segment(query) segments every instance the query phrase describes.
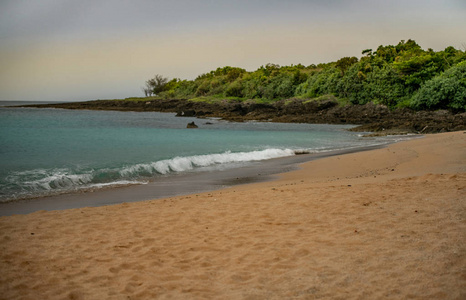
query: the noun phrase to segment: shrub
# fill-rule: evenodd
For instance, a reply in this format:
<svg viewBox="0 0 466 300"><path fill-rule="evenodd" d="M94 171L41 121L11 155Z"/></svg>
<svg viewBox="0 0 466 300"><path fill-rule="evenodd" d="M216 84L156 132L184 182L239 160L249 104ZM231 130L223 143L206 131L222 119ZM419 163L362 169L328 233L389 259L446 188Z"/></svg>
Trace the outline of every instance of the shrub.
<svg viewBox="0 0 466 300"><path fill-rule="evenodd" d="M406 93L405 88L401 80L396 72L390 65L386 64L386 65L380 68L376 67L367 75L367 79L364 83L364 88L366 91L371 102L378 104L382 104L391 107L397 106L398 102L402 101Z"/></svg>
<svg viewBox="0 0 466 300"><path fill-rule="evenodd" d="M243 87L240 79L238 79L236 80L230 84L228 86L225 91L225 95L228 97L243 97Z"/></svg>
<svg viewBox="0 0 466 300"><path fill-rule="evenodd" d="M466 111L466 61L464 61L449 69L443 73L424 83L413 97L411 102L411 106L416 109L452 109L456 111Z"/></svg>

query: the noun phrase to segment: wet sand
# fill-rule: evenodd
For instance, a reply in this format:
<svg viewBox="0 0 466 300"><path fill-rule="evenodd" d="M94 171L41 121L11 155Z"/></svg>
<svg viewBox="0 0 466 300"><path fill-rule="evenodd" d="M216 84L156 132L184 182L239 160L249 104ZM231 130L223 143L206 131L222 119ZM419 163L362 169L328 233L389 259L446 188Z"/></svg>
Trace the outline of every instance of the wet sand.
<svg viewBox="0 0 466 300"><path fill-rule="evenodd" d="M242 167L220 170L193 172L188 172L176 175L164 176L159 177L147 184L112 188L97 189L93 191L78 192L38 198L0 203L0 216L7 216L15 214L26 214L41 210L58 210L87 207L93 207L156 199L216 190L237 185L273 180L277 174L298 169L298 164L326 157L375 149L383 147L383 144L365 147L357 147L348 149L293 156L249 163Z"/></svg>
<svg viewBox="0 0 466 300"><path fill-rule="evenodd" d="M466 133L456 132L435 135L391 145L382 149L329 157L305 163L301 169L281 175L277 180L238 186L213 191L162 199L89 208L37 212L0 218L0 299L319 299L466 299Z"/></svg>

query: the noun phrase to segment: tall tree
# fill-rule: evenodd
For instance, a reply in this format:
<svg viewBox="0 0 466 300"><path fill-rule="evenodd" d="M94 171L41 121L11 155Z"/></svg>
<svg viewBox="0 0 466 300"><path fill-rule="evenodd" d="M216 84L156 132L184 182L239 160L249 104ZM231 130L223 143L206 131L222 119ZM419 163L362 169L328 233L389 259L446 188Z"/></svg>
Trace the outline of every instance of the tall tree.
<svg viewBox="0 0 466 300"><path fill-rule="evenodd" d="M164 77L161 75L157 74L152 78L146 81L146 85L143 89L146 95L147 96L154 95L158 95L159 93L164 91L168 82L168 78Z"/></svg>
<svg viewBox="0 0 466 300"><path fill-rule="evenodd" d="M347 69L352 65L358 62L358 59L355 57L343 57L336 62L336 66L339 70L340 69L342 76L343 76Z"/></svg>

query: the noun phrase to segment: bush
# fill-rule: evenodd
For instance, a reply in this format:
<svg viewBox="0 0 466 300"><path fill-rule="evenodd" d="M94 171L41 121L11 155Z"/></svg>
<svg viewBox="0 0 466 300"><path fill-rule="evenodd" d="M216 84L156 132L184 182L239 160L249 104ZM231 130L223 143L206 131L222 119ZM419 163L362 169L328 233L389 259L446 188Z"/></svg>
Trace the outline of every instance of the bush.
<svg viewBox="0 0 466 300"><path fill-rule="evenodd" d="M335 68L331 67L321 71L309 76L307 80L296 87L295 96L309 98L313 98L318 97L323 95L335 93L337 84L340 77L340 71Z"/></svg>
<svg viewBox="0 0 466 300"><path fill-rule="evenodd" d="M344 76L340 79L336 85L336 89L335 91L337 96L348 99L351 103L356 104L364 104L370 101L370 98L366 95L363 84L366 79L366 75L360 70L363 68L364 63L360 62L362 63L355 64L348 69Z"/></svg>
<svg viewBox="0 0 466 300"><path fill-rule="evenodd" d="M237 79L228 86L225 91L225 95L228 97L240 97L240 98L244 96L243 93L243 88L240 79Z"/></svg>
<svg viewBox="0 0 466 300"><path fill-rule="evenodd" d="M466 111L466 61L464 61L449 69L443 73L424 83L413 97L411 102L411 106L416 109L451 109L457 111Z"/></svg>
<svg viewBox="0 0 466 300"><path fill-rule="evenodd" d="M403 100L403 98L406 94L405 88L396 71L388 64L380 68L376 67L367 75L367 79L364 83L364 87L368 94L371 102L378 104L382 104L390 107L394 107Z"/></svg>
<svg viewBox="0 0 466 300"><path fill-rule="evenodd" d="M190 97L192 97L196 91L197 87L196 83L193 81L183 80L178 84L174 91L175 93L175 97L185 98Z"/></svg>
<svg viewBox="0 0 466 300"><path fill-rule="evenodd" d="M264 97L270 100L275 99L283 99L292 97L294 94L295 88L293 75L289 73L281 73L276 76L271 78L269 82L266 85L264 91Z"/></svg>

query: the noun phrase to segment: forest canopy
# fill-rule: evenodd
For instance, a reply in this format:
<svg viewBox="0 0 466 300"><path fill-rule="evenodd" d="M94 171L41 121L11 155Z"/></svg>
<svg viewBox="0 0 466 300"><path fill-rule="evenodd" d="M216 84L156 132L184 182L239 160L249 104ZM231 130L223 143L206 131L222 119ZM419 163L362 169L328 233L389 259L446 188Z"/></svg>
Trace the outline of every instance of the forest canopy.
<svg viewBox="0 0 466 300"><path fill-rule="evenodd" d="M343 103L354 104L365 104L369 102L385 105L391 108L406 107L417 109L449 109L455 111L466 111L466 52L450 46L441 51L424 50L414 40L401 41L397 45L379 46L376 50L368 49L362 50L362 57L344 57L335 62L307 66L301 65L281 66L274 64L266 64L255 71L249 72L242 68L226 66L201 75L193 80L168 79L160 75L146 81L145 96L153 94L161 98L196 99L200 100L234 99L241 101L252 99L268 102L291 98L313 99L326 95L333 95Z"/></svg>

